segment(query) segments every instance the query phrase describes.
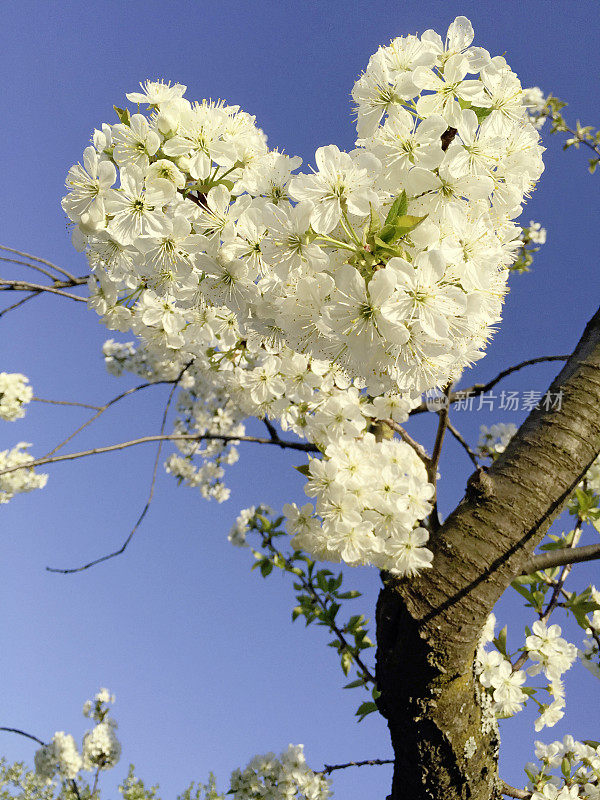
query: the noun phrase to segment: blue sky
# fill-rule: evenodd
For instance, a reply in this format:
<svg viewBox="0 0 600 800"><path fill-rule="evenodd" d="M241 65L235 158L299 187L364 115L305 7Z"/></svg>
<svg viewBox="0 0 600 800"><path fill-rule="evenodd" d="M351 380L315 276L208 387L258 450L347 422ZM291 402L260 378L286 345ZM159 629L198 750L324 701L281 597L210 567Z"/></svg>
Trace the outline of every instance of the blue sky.
<svg viewBox="0 0 600 800"><path fill-rule="evenodd" d="M2 507L0 724L18 726L46 739L60 729L79 737L87 729L79 707L102 685L116 692L123 751L122 775L131 760L149 782L159 781L167 798L214 769L223 788L230 771L256 754L303 741L311 766L391 754L384 722L373 715L358 726L353 716L360 696L340 688L344 681L322 631L291 624L292 589L279 575L264 581L250 569L249 554L232 549L225 536L239 509L263 501L279 509L284 502L302 499L301 479L291 467L298 457L248 448L228 474L233 499L218 507L161 474L153 507L127 555L86 573L66 578L44 572L45 565L75 565L118 547L144 505L155 453L147 448L54 466L47 488ZM92 132L142 79L158 77L186 83L189 98L221 97L256 115L271 144L311 162L315 148L331 142L350 149L354 141L349 99L352 84L374 50L394 36L433 28L442 34L458 13L473 20L477 44L506 57L526 86L537 85L569 102L567 118L592 124L600 119L597 0L464 1L410 0L405 2L174 0L169 3L106 0L95 3L25 1L3 4L0 40L4 55L2 243L48 258L82 275L85 259L72 250L60 204L67 168L78 159ZM514 278L503 323L486 356L464 381L490 378L506 365L534 356L570 352L598 302L598 179L587 174L585 152L563 152L555 137L547 141L546 170L523 218L541 220L549 235L532 274ZM83 305L43 296L0 322L0 370L28 374L38 396L95 403L112 397L127 385L105 373L99 349L109 334ZM581 667L569 675L569 721L534 737L529 711L504 725L502 775L516 785L535 738L553 739L568 731L580 738L596 737L592 677ZM78 449L157 432L167 391L157 386L123 403L78 439ZM23 420L0 427L0 449L28 440L34 453L43 453L85 418L85 411L36 404ZM385 796L391 774L386 766L338 773L335 796L348 800ZM441 464L443 509L448 512L461 496L471 464L450 442ZM347 570L346 581L366 593L349 612L373 616L379 580L376 570ZM455 423L474 442L481 423L521 421L522 413L456 412ZM506 382L505 389L544 391L557 369L537 365ZM34 751L25 740L4 735L0 749L9 758L30 759ZM425 414L412 428L429 445L433 434L433 417ZM508 619L531 621L512 597L501 604ZM596 565L581 567L582 580L599 581Z"/></svg>

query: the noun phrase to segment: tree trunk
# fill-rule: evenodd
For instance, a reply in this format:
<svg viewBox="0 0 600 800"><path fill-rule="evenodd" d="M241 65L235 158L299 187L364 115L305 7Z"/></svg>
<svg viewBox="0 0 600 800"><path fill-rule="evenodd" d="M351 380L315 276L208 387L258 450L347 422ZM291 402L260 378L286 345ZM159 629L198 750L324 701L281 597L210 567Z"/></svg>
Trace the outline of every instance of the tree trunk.
<svg viewBox="0 0 600 800"><path fill-rule="evenodd" d="M562 394L561 408L533 410L507 448L487 471L472 474L463 500L432 539L433 568L415 579L393 579L386 575L377 608L377 679L380 710L387 720L396 759L390 800L496 800L501 796L497 771L498 739L496 722L473 674L474 656L481 630L493 606L528 559L600 450L600 310L589 323L576 349L548 391Z"/></svg>

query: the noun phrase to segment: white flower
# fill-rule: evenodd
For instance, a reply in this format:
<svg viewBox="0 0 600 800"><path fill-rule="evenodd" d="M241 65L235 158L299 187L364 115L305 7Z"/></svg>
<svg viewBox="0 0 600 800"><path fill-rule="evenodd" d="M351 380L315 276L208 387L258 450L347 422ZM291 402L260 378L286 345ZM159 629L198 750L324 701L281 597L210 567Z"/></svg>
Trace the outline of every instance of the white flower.
<svg viewBox="0 0 600 800"><path fill-rule="evenodd" d="M0 504L7 503L17 494L31 491L37 488L42 488L47 484L48 474L35 474L34 469L25 466L34 459L30 454L25 452L26 448L30 447L30 443L20 442L10 450L0 451L0 472L5 469L15 470L0 476ZM23 468L13 469L22 466Z"/></svg>
<svg viewBox="0 0 600 800"><path fill-rule="evenodd" d="M160 137L156 132L150 129L148 121L142 114L135 114L131 116L130 125L120 124L114 126L112 132L112 138L114 146L113 157L120 167L136 166L143 170L148 169L149 158L155 155L160 146Z"/></svg>
<svg viewBox="0 0 600 800"><path fill-rule="evenodd" d="M372 188L373 174L379 171L380 163L373 157L366 153L358 151L348 154L340 151L335 144L317 149L315 158L318 169L312 176L306 175L294 176L289 187L290 195L297 200L312 202L311 223L313 228L317 233L324 234L330 233L339 222L343 214L349 213L364 217L369 214L370 204L377 202L377 196Z"/></svg>
<svg viewBox="0 0 600 800"><path fill-rule="evenodd" d="M79 222L86 214L96 220L101 218L105 211L105 199L108 191L116 180L116 170L114 164L106 160L100 160L94 147L87 147L83 155L83 165L77 164L70 168L65 184L70 191L62 202L62 207L72 221Z"/></svg>
<svg viewBox="0 0 600 800"><path fill-rule="evenodd" d="M83 768L87 770L106 770L112 768L119 761L121 753L121 746L115 734L116 723L111 719L107 718L84 736L82 753L83 759Z"/></svg>
<svg viewBox="0 0 600 800"><path fill-rule="evenodd" d="M19 373L10 373L0 372L0 419L8 421L13 421L23 417L25 413L24 406L32 400L33 396L33 390L28 381L27 377Z"/></svg>
<svg viewBox="0 0 600 800"><path fill-rule="evenodd" d="M44 746L36 751L34 759L36 775L49 784L56 773L65 781L75 779L83 766L82 758L78 751L73 736L60 731L55 733L50 744Z"/></svg>
<svg viewBox="0 0 600 800"><path fill-rule="evenodd" d="M144 186L144 176L142 170L136 166L132 166L121 172L121 185L119 190L110 190L105 203L106 209L113 217L108 229L124 244L132 243L140 236L160 236L165 229L164 215L161 208L173 197L175 190L171 182L160 178L154 179L150 185Z"/></svg>
<svg viewBox="0 0 600 800"><path fill-rule="evenodd" d="M126 94L127 99L131 102L141 104L147 104L157 106L163 103L167 103L183 96L187 87L177 83L171 86L170 82L165 82L161 80L153 81L148 81L139 84L143 92L134 92Z"/></svg>

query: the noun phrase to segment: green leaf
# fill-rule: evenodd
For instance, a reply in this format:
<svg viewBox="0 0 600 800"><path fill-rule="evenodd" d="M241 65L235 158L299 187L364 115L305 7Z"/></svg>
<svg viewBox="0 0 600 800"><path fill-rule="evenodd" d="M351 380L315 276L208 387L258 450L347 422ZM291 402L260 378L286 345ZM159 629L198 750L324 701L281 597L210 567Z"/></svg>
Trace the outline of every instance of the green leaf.
<svg viewBox="0 0 600 800"><path fill-rule="evenodd" d="M408 199L405 191L403 190L399 196L393 203L385 219L385 225L390 224L394 224L398 218L406 214L408 207Z"/></svg>
<svg viewBox="0 0 600 800"><path fill-rule="evenodd" d="M361 592L357 590L349 590L344 592L341 592L336 595L338 599L346 600L349 599L353 599L357 597L361 596Z"/></svg>
<svg viewBox="0 0 600 800"><path fill-rule="evenodd" d="M493 109L491 107L487 108L484 108L471 106L471 109L476 113L478 122L480 124L490 115Z"/></svg>
<svg viewBox="0 0 600 800"><path fill-rule="evenodd" d="M375 702L366 701L361 704L356 711L355 715L359 717L359 722L363 720L366 716L378 710L377 706Z"/></svg>
<svg viewBox="0 0 600 800"><path fill-rule="evenodd" d="M337 591L341 585L343 581L343 573L340 572L337 577L338 578L335 578L331 584L331 586L330 590L333 591Z"/></svg>
<svg viewBox="0 0 600 800"><path fill-rule="evenodd" d="M294 469L306 477L310 477L309 464L305 464L300 466L295 466Z"/></svg>
<svg viewBox="0 0 600 800"><path fill-rule="evenodd" d="M561 763L561 771L565 777L565 778L569 778L571 774L571 765L569 759L564 756Z"/></svg>
<svg viewBox="0 0 600 800"><path fill-rule="evenodd" d="M539 582L539 579L535 577L537 573L533 573L532 575L525 575L519 576L512 581L511 585L518 584L520 585L525 584L535 584Z"/></svg>
<svg viewBox="0 0 600 800"><path fill-rule="evenodd" d="M428 215L418 216L405 214L398 217L395 222L396 228L404 229L408 232L412 231L420 224L425 220Z"/></svg>
<svg viewBox="0 0 600 800"><path fill-rule="evenodd" d="M324 592L328 592L328 583L324 574L323 571L319 571L316 576L317 586Z"/></svg>
<svg viewBox="0 0 600 800"><path fill-rule="evenodd" d="M361 678L359 678L354 680L343 686L344 689L354 688L358 688L364 686L364 680Z"/></svg>
<svg viewBox="0 0 600 800"><path fill-rule="evenodd" d="M115 111L120 122L124 124L129 126L131 121L130 114L128 109L121 108L114 105L113 107Z"/></svg>
<svg viewBox="0 0 600 800"><path fill-rule="evenodd" d="M379 231L381 227L381 223L378 214L374 210L372 205L370 205L370 213L369 224L366 235L367 241L371 240L374 235Z"/></svg>
<svg viewBox="0 0 600 800"><path fill-rule="evenodd" d="M493 640L493 643L500 652L506 657L508 657L506 648L507 640L507 626L504 626L500 632L499 631L498 637Z"/></svg>
<svg viewBox="0 0 600 800"><path fill-rule="evenodd" d="M383 242L385 246L389 245L392 242L397 238L396 233L396 228L395 224L391 223L386 223L382 228L379 233L379 240Z"/></svg>
<svg viewBox="0 0 600 800"><path fill-rule="evenodd" d="M271 561L265 558L260 564L260 571L263 577L267 577L271 573L273 569L273 565Z"/></svg>

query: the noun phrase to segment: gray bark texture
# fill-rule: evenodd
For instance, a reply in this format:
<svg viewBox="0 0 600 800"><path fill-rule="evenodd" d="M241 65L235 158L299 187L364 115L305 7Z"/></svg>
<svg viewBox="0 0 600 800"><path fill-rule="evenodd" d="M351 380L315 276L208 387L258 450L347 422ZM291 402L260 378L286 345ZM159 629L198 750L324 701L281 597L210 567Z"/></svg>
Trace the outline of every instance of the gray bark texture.
<svg viewBox="0 0 600 800"><path fill-rule="evenodd" d="M415 579L394 579L385 575L377 606L377 684L381 695L377 705L388 723L395 757L393 784L388 800L496 800L501 797L497 766L498 745L497 726L478 690L473 670L475 650L484 624L495 603L532 556L533 551L600 450L600 310L588 324L577 347L548 390L562 393L561 409L533 410L503 453L487 471L472 474L463 499L439 530L431 536L430 547L434 554L433 567Z"/></svg>

